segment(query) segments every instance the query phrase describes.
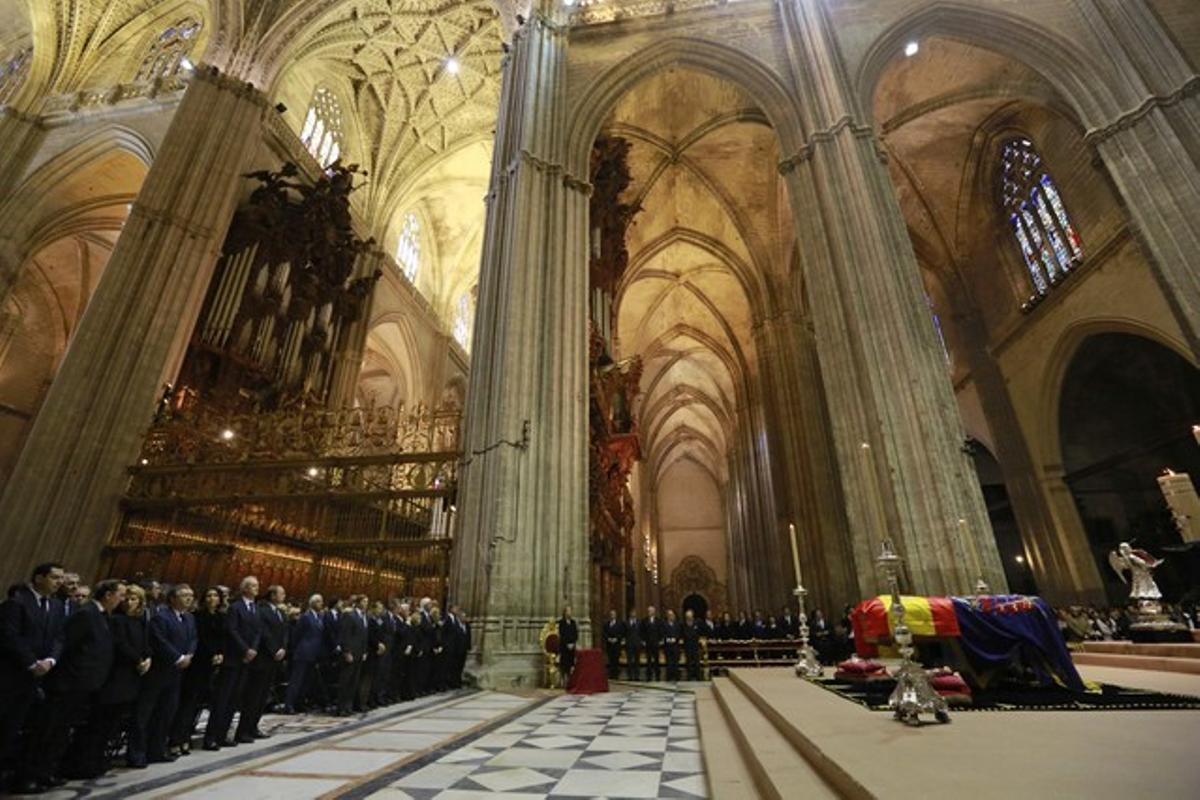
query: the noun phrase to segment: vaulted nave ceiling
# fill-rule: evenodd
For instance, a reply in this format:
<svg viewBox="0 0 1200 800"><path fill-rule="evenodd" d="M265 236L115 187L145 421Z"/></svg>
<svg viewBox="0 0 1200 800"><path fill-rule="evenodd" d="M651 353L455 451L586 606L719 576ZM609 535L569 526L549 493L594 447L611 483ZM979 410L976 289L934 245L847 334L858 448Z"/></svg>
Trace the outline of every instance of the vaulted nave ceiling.
<svg viewBox="0 0 1200 800"><path fill-rule="evenodd" d="M692 458L723 484L739 409L744 408L748 376L757 368L752 326L766 310L770 289L790 264L793 245L790 209L777 170L779 158L775 134L753 102L736 87L708 75L681 69L667 69L634 87L617 105L603 132L629 140L632 182L622 199L643 206L627 235L629 266L617 291L617 328L620 356L639 354L644 358L640 418L651 475L658 479L681 458Z"/></svg>

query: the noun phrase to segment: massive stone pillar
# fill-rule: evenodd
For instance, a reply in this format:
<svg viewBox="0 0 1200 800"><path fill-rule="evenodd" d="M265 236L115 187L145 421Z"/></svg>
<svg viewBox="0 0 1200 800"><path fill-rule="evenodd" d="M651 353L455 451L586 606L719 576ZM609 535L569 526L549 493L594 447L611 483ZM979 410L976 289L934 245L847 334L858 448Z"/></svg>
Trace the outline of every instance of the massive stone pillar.
<svg viewBox="0 0 1200 800"><path fill-rule="evenodd" d="M125 467L133 462L164 382L175 378L233 213L244 171L261 140L261 124L268 105L263 95L248 85L201 67L189 85L115 247L104 274L80 322L0 501L0 524L7 548L4 573L8 581L26 576L27 567L40 560L59 559L88 576L96 569L105 535L113 521L126 480Z"/></svg>
<svg viewBox="0 0 1200 800"><path fill-rule="evenodd" d="M1112 90L1127 106L1107 120L1097 120L1084 138L1099 152L1137 228L1138 236L1152 259L1156 275L1195 353L1200 355L1200 268L1195 259L1200 250L1200 123L1200 76L1170 39L1148 3L1119 0L1075 0L1085 21L1100 44L1100 53L1112 62L1119 84Z"/></svg>
<svg viewBox="0 0 1200 800"><path fill-rule="evenodd" d="M873 565L882 538L891 536L906 561L907 590L936 595L969 591L980 575L997 591L1007 586L974 470L963 448L964 433L941 351L931 325L910 240L873 130L862 123L822 0L787 0L781 7L792 66L807 127L808 143L781 164L795 206L804 280L810 294L816 341L853 541L853 550L860 595L875 595L881 586Z"/></svg>
<svg viewBox="0 0 1200 800"><path fill-rule="evenodd" d="M328 405L333 408L353 406L368 335L375 294L373 290L363 305L358 319L348 325L340 335L330 383ZM381 250L370 250L359 256L354 273L354 279L370 277L377 270L385 267L386 256Z"/></svg>
<svg viewBox="0 0 1200 800"><path fill-rule="evenodd" d="M776 504L780 519L777 528L785 534L788 522L795 524L805 588L809 590L809 608L821 608L832 616L844 603L859 600L841 488L836 478L836 467L816 350L811 329L788 307L755 324L756 351L763 366L761 377L768 407L767 425L774 472ZM784 540L785 579L793 584L788 548L791 544Z"/></svg>
<svg viewBox="0 0 1200 800"><path fill-rule="evenodd" d="M977 389L982 407L994 440L995 452L1026 552L1040 594L1055 603L1076 603L1083 597L1101 603L1104 597L1103 585L1094 559L1087 545L1086 533L1074 505L1056 511L1046 491L1025 433L1016 414L1007 382L997 361L990 351L982 314L968 287L960 282L950 287L949 293L963 345L962 351Z"/></svg>
<svg viewBox="0 0 1200 800"><path fill-rule="evenodd" d="M538 630L570 602L584 639L589 637L587 477L587 177L564 172L566 29L537 10L516 32L505 60L487 211L468 395L464 466L459 497L460 525L451 592L476 618L478 661L470 666L485 686L532 686L541 670Z"/></svg>

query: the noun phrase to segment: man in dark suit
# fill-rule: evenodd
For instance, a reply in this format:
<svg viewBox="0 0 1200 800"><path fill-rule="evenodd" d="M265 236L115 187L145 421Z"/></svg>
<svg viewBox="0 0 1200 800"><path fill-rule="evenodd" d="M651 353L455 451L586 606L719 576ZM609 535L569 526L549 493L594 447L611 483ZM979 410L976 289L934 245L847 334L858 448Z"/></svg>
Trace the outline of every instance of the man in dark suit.
<svg viewBox="0 0 1200 800"><path fill-rule="evenodd" d="M393 673L393 692L398 700L405 701L413 699L411 683L412 655L415 639L412 627L409 623L410 606L397 598L393 598L392 603L397 622L392 665Z"/></svg>
<svg viewBox="0 0 1200 800"><path fill-rule="evenodd" d="M382 601L375 601L366 611L368 643L362 672L360 675L356 706L361 710L367 710L376 707L376 695L381 683L387 682L382 667L385 660L388 656L390 641L388 631L385 626L386 612Z"/></svg>
<svg viewBox="0 0 1200 800"><path fill-rule="evenodd" d="M323 614L323 597L318 593L309 598L307 610L299 617L292 632L291 640L287 693L285 703L285 713L295 713L302 706L310 691L317 690L321 698L326 696L321 680L314 681L317 663L325 657L326 650L325 637L325 620Z"/></svg>
<svg viewBox="0 0 1200 800"><path fill-rule="evenodd" d="M336 710L336 702L342 661L339 642L339 627L340 617L347 605L347 601L333 596L326 605L324 620L325 649L321 660L318 665L321 680L326 688L326 696L333 699L327 706L327 710Z"/></svg>
<svg viewBox="0 0 1200 800"><path fill-rule="evenodd" d="M668 609L666 620L663 625L663 647L666 659L666 677L668 681L678 681L680 677L679 667L680 649L682 642L682 631L673 609Z"/></svg>
<svg viewBox="0 0 1200 800"><path fill-rule="evenodd" d="M178 584L168 588L165 604L151 610L150 628L151 666L144 679L135 705L136 729L146 731L146 742L130 742L129 763L150 763L174 761L176 757L167 753L167 740L171 723L178 705L183 673L190 667L198 645L198 635L195 621L190 612L194 591L186 584Z"/></svg>
<svg viewBox="0 0 1200 800"><path fill-rule="evenodd" d="M237 740L227 738L235 709L243 687L246 668L257 657L263 637L262 623L255 601L260 585L256 577L248 576L241 581L239 598L231 601L225 619L224 659L215 689L204 741L204 750L216 750L223 746L236 746Z"/></svg>
<svg viewBox="0 0 1200 800"><path fill-rule="evenodd" d="M261 644L255 657L248 665L243 686L240 716L235 738L239 742L248 742L269 737L258 726L268 702L277 672L281 667L286 657L288 641L288 625L286 617L281 607L286 600L286 593L282 586L273 585L268 588L266 599L258 604L256 609L262 633Z"/></svg>
<svg viewBox="0 0 1200 800"><path fill-rule="evenodd" d="M452 681L451 688L461 688L463 684L463 676L465 669L465 664L472 646L472 633L469 619L456 604L452 609L454 619L458 627L457 652L456 658L452 666Z"/></svg>
<svg viewBox="0 0 1200 800"><path fill-rule="evenodd" d="M420 622L416 630L417 642L416 681L415 679L416 692L421 695L429 694L433 689L435 677L432 673L432 663L434 659L434 650L436 643L436 629L431 617L432 600L425 596L419 603Z"/></svg>
<svg viewBox="0 0 1200 800"><path fill-rule="evenodd" d="M609 679L615 680L619 678L620 666L620 659L622 648L625 642L625 625L618 617L616 609L610 609L608 619L604 627L603 634Z"/></svg>
<svg viewBox="0 0 1200 800"><path fill-rule="evenodd" d="M338 645L342 662L339 673L338 694L338 714L345 717L352 713L362 669L368 646L368 625L365 612L367 598L363 595L355 595L350 598L349 606L340 616L338 622Z"/></svg>
<svg viewBox="0 0 1200 800"><path fill-rule="evenodd" d="M681 635L686 665L687 681L700 681L701 637L705 635L695 619L693 611L689 609L685 613L685 618L681 630Z"/></svg>
<svg viewBox="0 0 1200 800"><path fill-rule="evenodd" d="M663 636L663 621L657 617L655 606L649 606L647 610L647 617L641 622L641 636L647 662L647 680L657 681L661 678L660 649Z"/></svg>
<svg viewBox="0 0 1200 800"><path fill-rule="evenodd" d="M19 760L19 734L37 698L44 694L43 687L48 675L55 667L61 655L63 626L65 621L61 602L56 596L64 578L63 566L55 563L45 563L34 568L29 585L20 587L0 605L0 709L4 710L0 715L0 774L16 770Z"/></svg>
<svg viewBox="0 0 1200 800"><path fill-rule="evenodd" d="M640 659L642 650L641 625L634 608L630 608L625 626L626 675L628 680L637 681L641 679Z"/></svg>
<svg viewBox="0 0 1200 800"><path fill-rule="evenodd" d="M76 610L64 625L61 657L46 685L46 703L29 736L29 750L21 766L21 777L16 787L17 793L36 793L64 784L59 772L60 762L68 744L68 734L73 720L87 717L93 698L108 678L114 659L114 641L106 618L124 599L126 586L118 580L106 580L96 584L91 600Z"/></svg>

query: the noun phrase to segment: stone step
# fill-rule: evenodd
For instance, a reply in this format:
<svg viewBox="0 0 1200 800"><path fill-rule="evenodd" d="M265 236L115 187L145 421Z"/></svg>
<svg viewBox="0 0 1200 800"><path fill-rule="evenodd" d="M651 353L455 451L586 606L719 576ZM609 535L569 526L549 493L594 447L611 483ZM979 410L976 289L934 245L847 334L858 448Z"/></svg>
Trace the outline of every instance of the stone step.
<svg viewBox="0 0 1200 800"><path fill-rule="evenodd" d="M1133 655L1114 653L1075 652L1072 657L1076 665L1085 666L1115 667L1120 668L1182 673L1187 674L1200 675L1200 658L1188 657L1172 657L1149 655Z"/></svg>
<svg viewBox="0 0 1200 800"><path fill-rule="evenodd" d="M1200 643L1138 643L1127 641L1093 641L1082 643L1079 647L1081 652L1092 653L1165 657L1200 659Z"/></svg>
<svg viewBox="0 0 1200 800"><path fill-rule="evenodd" d="M716 800L739 800L759 797L749 765L742 757L736 736L725 717L711 687L705 687L695 691L696 709L702 754L704 760L710 795Z"/></svg>
<svg viewBox="0 0 1200 800"><path fill-rule="evenodd" d="M812 799L841 797L833 789L763 712L730 678L719 677L713 680L712 691L737 744L740 755L748 767L759 796L771 800L782 800L786 798L801 798Z"/></svg>

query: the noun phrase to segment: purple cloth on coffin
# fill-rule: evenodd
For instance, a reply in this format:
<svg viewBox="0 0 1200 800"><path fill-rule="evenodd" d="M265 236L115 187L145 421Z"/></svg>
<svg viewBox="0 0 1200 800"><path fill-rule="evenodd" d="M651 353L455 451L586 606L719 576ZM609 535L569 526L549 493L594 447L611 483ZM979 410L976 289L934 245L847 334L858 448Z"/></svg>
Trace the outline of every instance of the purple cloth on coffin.
<svg viewBox="0 0 1200 800"><path fill-rule="evenodd" d="M1019 657L1021 662L1031 668L1044 686L1058 684L1076 691L1086 691L1085 685L1075 668L1057 624L1055 614L1042 598L1019 595L991 595L974 598L953 598L955 613L961 632L959 642L964 652L976 667L985 669L1002 667Z"/></svg>

